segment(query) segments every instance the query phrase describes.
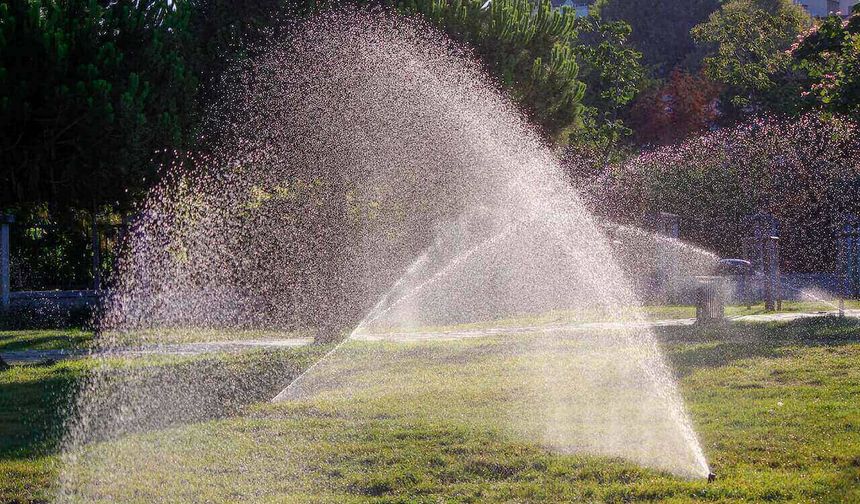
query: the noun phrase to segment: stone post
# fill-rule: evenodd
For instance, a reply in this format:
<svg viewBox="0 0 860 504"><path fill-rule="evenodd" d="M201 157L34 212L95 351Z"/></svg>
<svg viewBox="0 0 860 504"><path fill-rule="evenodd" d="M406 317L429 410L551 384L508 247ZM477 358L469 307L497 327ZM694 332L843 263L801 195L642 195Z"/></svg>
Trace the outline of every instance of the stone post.
<svg viewBox="0 0 860 504"><path fill-rule="evenodd" d="M680 217L674 213L658 212L654 218L656 234L669 239L658 241L656 262L657 272L657 281L658 297L664 302L670 303L677 302L680 278L680 251L673 241L678 241L680 234Z"/></svg>
<svg viewBox="0 0 860 504"><path fill-rule="evenodd" d="M768 311L780 310L782 304L780 286L778 243L779 238L775 236L764 237L763 272L765 276L764 282L765 298L765 309Z"/></svg>
<svg viewBox="0 0 860 504"><path fill-rule="evenodd" d="M842 217L838 232L838 267L841 295L842 299L860 297L860 218L853 215L847 215Z"/></svg>
<svg viewBox="0 0 860 504"><path fill-rule="evenodd" d="M779 220L772 215L760 212L747 218L748 235L743 241L745 258L750 261L753 271L763 274L762 296L767 310L781 309L781 293L780 289L778 244L779 236Z"/></svg>
<svg viewBox="0 0 860 504"><path fill-rule="evenodd" d="M10 226L14 221L14 215L0 215L0 309L5 310L9 308L10 303Z"/></svg>
<svg viewBox="0 0 860 504"><path fill-rule="evenodd" d="M92 255L92 274L93 278L92 287L93 291L99 291L101 287L101 272L100 237L97 224L97 214L93 211L91 224L92 226L91 233L93 254Z"/></svg>

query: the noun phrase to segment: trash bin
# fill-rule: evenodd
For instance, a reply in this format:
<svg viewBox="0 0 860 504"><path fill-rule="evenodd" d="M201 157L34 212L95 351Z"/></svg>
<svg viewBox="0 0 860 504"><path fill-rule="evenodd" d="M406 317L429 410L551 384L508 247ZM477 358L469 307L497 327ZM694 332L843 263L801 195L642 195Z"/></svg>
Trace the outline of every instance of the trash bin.
<svg viewBox="0 0 860 504"><path fill-rule="evenodd" d="M724 318L725 295L724 280L722 277L697 277L696 298L696 315L697 323L702 324L710 324L722 322Z"/></svg>

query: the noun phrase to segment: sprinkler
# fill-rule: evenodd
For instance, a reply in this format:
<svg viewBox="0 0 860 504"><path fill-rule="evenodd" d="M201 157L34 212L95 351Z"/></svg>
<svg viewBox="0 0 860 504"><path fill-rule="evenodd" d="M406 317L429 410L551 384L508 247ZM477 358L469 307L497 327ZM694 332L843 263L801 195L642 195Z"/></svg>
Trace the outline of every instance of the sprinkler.
<svg viewBox="0 0 860 504"><path fill-rule="evenodd" d="M707 479L708 483L713 483L717 477L715 473L709 472Z"/></svg>

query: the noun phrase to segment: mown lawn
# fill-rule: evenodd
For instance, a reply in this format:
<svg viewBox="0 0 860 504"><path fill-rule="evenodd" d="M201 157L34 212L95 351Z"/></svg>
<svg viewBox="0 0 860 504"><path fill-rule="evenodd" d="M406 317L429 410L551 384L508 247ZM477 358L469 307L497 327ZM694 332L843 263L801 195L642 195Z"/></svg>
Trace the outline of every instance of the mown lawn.
<svg viewBox="0 0 860 504"><path fill-rule="evenodd" d="M661 329L660 336L712 469L719 475L714 484L682 478L614 458L558 453L503 428L524 411L505 411L494 390L463 388L471 396L437 396L436 402L417 405L403 400L402 390L413 390L414 383L402 382L398 394L386 396L316 396L274 405L262 401L263 394L319 356L320 349L240 359L234 369L278 369L277 363L298 362L292 369L271 380L251 380L238 398L257 398L244 407L238 399L227 408L184 420L175 425L93 445L85 455L86 463L73 470L76 496L105 501L142 502L164 501L343 502L547 502L574 501L622 502L639 501L688 502L860 502L860 325L851 320L821 319L778 324L734 324L721 328L670 327ZM93 370L87 360L17 369L0 372L0 502L47 500L60 468L56 462L57 407L80 376ZM388 348L375 363L382 368L402 363L405 378L425 380L427 391L439 386L436 373L412 374L425 355L412 349L394 361ZM471 342L465 350L485 363L480 369L496 372L516 364L516 355L486 352L487 343ZM335 388L353 382L357 389L374 387L365 374L333 373L325 384ZM455 378L462 353L452 351L441 370ZM177 376L172 366L200 367L199 362L160 362L153 366ZM239 371L218 375L220 383L244 381L249 373ZM164 384L157 371L133 376ZM507 419L492 421L492 416L501 412ZM207 377L221 366L207 366ZM214 390L226 398L223 387Z"/></svg>
<svg viewBox="0 0 860 504"><path fill-rule="evenodd" d="M75 328L67 329L10 330L0 330L0 352L22 350L52 350L86 348L91 342L94 334L90 331Z"/></svg>
<svg viewBox="0 0 860 504"><path fill-rule="evenodd" d="M74 405L73 399L81 387L95 377L111 380L116 386L109 390L141 390L150 398L149 409L140 415L142 425L153 418L169 418L176 423L191 423L235 415L247 404L268 400L304 369L319 358L330 347L320 346L267 352L253 351L235 355L173 356L149 356L134 358L74 359L40 365L14 365L0 372L0 502L46 502L51 500L59 469L58 454L68 413ZM107 401L105 408L122 404L117 401ZM199 400L188 400L188 393ZM181 396L185 402L176 401Z"/></svg>

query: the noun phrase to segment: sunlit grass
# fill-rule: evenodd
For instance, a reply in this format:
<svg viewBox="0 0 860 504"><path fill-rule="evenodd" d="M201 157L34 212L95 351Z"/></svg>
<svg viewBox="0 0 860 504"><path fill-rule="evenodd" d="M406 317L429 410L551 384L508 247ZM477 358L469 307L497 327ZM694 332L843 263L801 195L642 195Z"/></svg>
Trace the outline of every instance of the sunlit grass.
<svg viewBox="0 0 860 504"><path fill-rule="evenodd" d="M49 350L79 348L87 348L93 339L93 332L81 329L71 328L70 329L10 330L0 331L0 351L31 350Z"/></svg>
<svg viewBox="0 0 860 504"><path fill-rule="evenodd" d="M467 405L454 397L439 396L433 403L409 404L400 394L343 408L345 398L313 399L274 405L261 402L238 409L241 413L130 436L92 449L110 451L111 456L100 460L134 469L124 478L99 480L112 471L93 463L89 491L107 501L142 502L162 501L349 502L539 502L583 501L750 502L856 502L860 497L860 326L852 320L820 319L787 323L739 324L713 328L677 327L661 329L661 338L712 468L719 476L715 484L686 480L616 459L554 452L534 443L519 441L492 422L456 421L456 409L475 412L476 416L518 413L504 410L502 396L477 386ZM86 360L41 367L29 367L0 373L0 411L25 412L29 426L14 432L15 416L4 416L2 432L18 434L4 437L0 466L0 501L38 501L47 497L58 470L53 445L40 442L39 418L55 414L44 397L64 380L72 381L88 371ZM497 370L516 364L516 358L488 354ZM428 391L441 386L438 373L429 373ZM487 341L465 342L472 352L481 350ZM384 343L387 352L403 346ZM254 366L252 357L236 366ZM458 372L454 361L446 371Z"/></svg>

